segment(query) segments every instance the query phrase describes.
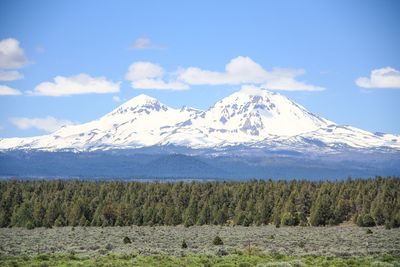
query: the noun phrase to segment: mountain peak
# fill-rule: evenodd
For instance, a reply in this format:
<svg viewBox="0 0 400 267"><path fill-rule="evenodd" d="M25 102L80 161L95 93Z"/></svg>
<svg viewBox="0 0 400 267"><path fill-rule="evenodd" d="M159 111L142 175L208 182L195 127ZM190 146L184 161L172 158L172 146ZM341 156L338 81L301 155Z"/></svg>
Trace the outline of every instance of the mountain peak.
<svg viewBox="0 0 400 267"><path fill-rule="evenodd" d="M122 105L136 106L138 105L154 103L160 102L158 100L145 94L140 94L132 98L123 104Z"/></svg>
<svg viewBox="0 0 400 267"><path fill-rule="evenodd" d="M243 85L240 91L238 91L238 93L243 94L254 96L274 95L275 95L279 94L266 89L250 85L245 85L244 87Z"/></svg>
<svg viewBox="0 0 400 267"><path fill-rule="evenodd" d="M129 100L121 105L113 111L112 110L111 115L119 114L123 114L129 112L137 113L142 112L146 112L148 115L151 111L156 110L154 111L159 111L163 110L164 111L168 110L167 106L161 103L156 99L147 95L143 94L141 94Z"/></svg>
<svg viewBox="0 0 400 267"><path fill-rule="evenodd" d="M309 112L303 107L295 103L283 95L260 88L252 86L244 86L241 90L230 95L221 100L208 110L202 123L202 126L232 132L238 129L244 134L243 139L252 138L257 135L257 138L267 138L272 135L279 136L292 136L315 130L326 125L328 121Z"/></svg>

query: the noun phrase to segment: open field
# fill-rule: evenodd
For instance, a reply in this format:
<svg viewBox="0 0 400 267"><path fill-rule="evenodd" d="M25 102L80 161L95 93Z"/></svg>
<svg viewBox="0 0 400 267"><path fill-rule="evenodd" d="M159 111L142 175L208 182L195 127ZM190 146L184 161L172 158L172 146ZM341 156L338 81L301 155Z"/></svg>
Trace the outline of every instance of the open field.
<svg viewBox="0 0 400 267"><path fill-rule="evenodd" d="M233 253L225 256L197 255L186 255L178 257L165 255L159 256L144 256L133 254L109 254L104 256L88 257L78 257L72 254L60 255L41 255L34 257L20 257L4 258L0 259L0 264L5 267L26 266L32 267L67 266L142 266L147 267L158 266L170 266L227 267L249 267L253 266L260 267L304 267L308 266L339 267L345 267L349 266L356 267L395 267L400 266L400 258L391 256L363 256L343 257L321 256L304 256L300 257L286 256L280 254L272 255L266 255L262 254L250 255L247 253Z"/></svg>
<svg viewBox="0 0 400 267"><path fill-rule="evenodd" d="M24 256L27 266L45 260L51 265L61 265L72 260L90 265L96 265L96 261L104 263L111 263L130 266L134 261L138 266L161 265L175 265L202 266L208 261L212 265L225 263L229 266L237 266L241 261L255 264L273 261L289 261L298 260L304 264L320 266L324 261L335 266L347 266L346 261L354 261L355 266L365 266L372 263L377 264L381 261L400 262L400 228L387 230L382 227L371 227L372 233L367 233L367 229L350 225L329 227L283 227L277 228L273 226L248 227L236 226L195 226L191 227L175 226L164 226L150 227L146 226L116 227L64 227L48 229L40 228L29 230L22 228L0 228L0 251L4 266L16 260L22 260L18 265L22 265ZM225 245L219 246L212 245L212 241L215 235L219 235L223 241ZM187 241L188 249L181 249L183 239ZM131 243L124 244L123 237L129 237ZM221 262L222 257L225 261Z"/></svg>

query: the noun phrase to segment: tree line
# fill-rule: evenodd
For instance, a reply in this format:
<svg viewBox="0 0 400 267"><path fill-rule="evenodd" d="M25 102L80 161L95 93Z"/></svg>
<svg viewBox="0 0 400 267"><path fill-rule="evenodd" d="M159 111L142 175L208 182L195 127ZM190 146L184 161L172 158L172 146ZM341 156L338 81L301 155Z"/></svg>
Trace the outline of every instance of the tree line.
<svg viewBox="0 0 400 267"><path fill-rule="evenodd" d="M22 227L87 226L167 225L177 225L182 224L186 226L212 224L219 225L264 225L269 224L293 226L313 226L336 225L350 220L361 226L384 225L389 228L400 226L400 179L395 177L377 177L372 179L348 179L344 181L321 181L317 182L300 180L287 181L255 180L244 182L144 182L56 180L48 181L30 181L8 180L0 182L0 227Z"/></svg>

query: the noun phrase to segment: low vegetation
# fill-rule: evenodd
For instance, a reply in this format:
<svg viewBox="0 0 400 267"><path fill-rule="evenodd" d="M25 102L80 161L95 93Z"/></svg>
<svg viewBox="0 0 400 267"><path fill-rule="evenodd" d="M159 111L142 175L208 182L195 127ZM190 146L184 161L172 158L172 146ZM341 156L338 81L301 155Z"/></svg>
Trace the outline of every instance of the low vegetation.
<svg viewBox="0 0 400 267"><path fill-rule="evenodd" d="M34 257L12 257L0 258L0 265L6 267L23 266L36 266L40 267L49 266L146 266L194 266L202 267L206 266L227 267L235 266L240 267L293 267L320 266L328 266L343 267L347 266L360 267L395 267L400 265L400 257L386 256L348 257L322 256L304 256L298 257L286 256L278 254L272 255L261 254L255 255L250 255L244 252L235 251L234 253L222 256L212 255L183 255L178 257L165 255L159 256L143 256L135 254L111 254L91 258L87 257L77 257L69 254L53 256L45 255L41 255Z"/></svg>
<svg viewBox="0 0 400 267"><path fill-rule="evenodd" d="M264 254L269 255L278 254L296 256L332 256L339 257L362 256L371 256L389 254L395 256L400 256L400 228L392 229L386 229L382 226L371 228L362 228L352 225L347 225L324 227L283 227L277 228L272 225L264 226L219 226L205 225L192 227L176 226L154 226L104 227L71 227L37 228L30 230L23 228L0 228L0 257L49 255L70 254L79 257L94 257L110 254L134 254L144 256L168 255L179 257L183 255L230 255L236 251L244 251L250 255ZM130 242L123 242L129 238ZM366 229L372 229L371 233Z"/></svg>

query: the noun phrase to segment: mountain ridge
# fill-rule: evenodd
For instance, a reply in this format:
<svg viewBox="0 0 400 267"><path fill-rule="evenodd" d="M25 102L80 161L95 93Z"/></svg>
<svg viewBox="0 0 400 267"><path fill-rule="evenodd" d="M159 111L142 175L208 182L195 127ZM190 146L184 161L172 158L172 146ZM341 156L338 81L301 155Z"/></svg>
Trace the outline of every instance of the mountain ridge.
<svg viewBox="0 0 400 267"><path fill-rule="evenodd" d="M17 150L60 151L100 151L112 149L137 149L147 147L172 145L197 149L204 149L221 150L225 147L244 146L262 148L269 150L289 150L314 153L335 153L347 148L364 150L385 149L400 151L400 136L378 133L372 133L350 126L340 125L314 114L288 98L278 93L260 89L245 88L222 99L206 110L201 110L184 106L179 109L174 109L147 95L141 94L133 98L96 120L77 125L65 126L51 134L36 137L20 138L6 138L0 139L0 151Z"/></svg>

